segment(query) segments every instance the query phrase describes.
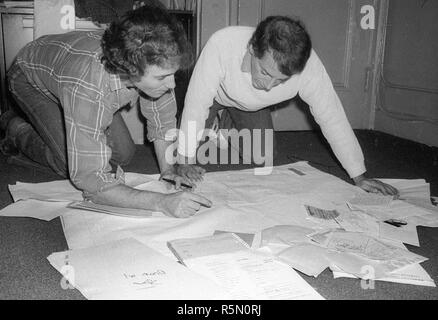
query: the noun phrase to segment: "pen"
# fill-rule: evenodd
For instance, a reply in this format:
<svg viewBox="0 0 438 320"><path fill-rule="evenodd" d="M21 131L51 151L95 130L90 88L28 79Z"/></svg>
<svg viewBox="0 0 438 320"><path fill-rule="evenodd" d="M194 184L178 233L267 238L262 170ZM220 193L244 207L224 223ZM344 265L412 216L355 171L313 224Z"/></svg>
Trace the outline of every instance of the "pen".
<svg viewBox="0 0 438 320"><path fill-rule="evenodd" d="M399 228L400 227L408 224L407 223L406 221L405 221L393 219L388 220L384 221L386 223Z"/></svg>
<svg viewBox="0 0 438 320"><path fill-rule="evenodd" d="M162 178L162 180L167 182L173 185L176 185L176 182L173 180L165 178ZM181 186L188 188L192 188L193 187L189 185L184 183L181 183Z"/></svg>

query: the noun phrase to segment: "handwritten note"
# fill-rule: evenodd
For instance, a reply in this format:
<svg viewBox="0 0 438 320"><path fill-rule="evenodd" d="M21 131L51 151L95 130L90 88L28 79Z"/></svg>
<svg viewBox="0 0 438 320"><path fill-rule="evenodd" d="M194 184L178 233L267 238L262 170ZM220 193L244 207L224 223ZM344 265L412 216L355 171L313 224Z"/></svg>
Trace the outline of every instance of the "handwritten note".
<svg viewBox="0 0 438 320"><path fill-rule="evenodd" d="M225 299L229 297L222 288L205 278L189 270L175 261L160 254L134 239L125 239L94 247L64 252L54 253L48 257L49 262L66 278L71 285L79 290L88 299L180 299Z"/></svg>

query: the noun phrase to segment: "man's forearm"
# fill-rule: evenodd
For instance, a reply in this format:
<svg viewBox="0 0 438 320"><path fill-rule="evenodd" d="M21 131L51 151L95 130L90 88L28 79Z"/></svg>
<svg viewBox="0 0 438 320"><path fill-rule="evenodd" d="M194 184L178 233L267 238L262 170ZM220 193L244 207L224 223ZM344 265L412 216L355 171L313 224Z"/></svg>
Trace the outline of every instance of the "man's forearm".
<svg viewBox="0 0 438 320"><path fill-rule="evenodd" d="M160 205L161 199L163 195L154 192L138 190L135 189L122 184L120 184L106 190L98 193L91 197L91 199L94 203L119 207L128 208L142 209L147 210L160 211Z"/></svg>
<svg viewBox="0 0 438 320"><path fill-rule="evenodd" d="M154 141L154 146L157 159L159 166L161 174L162 173L173 169L173 165L170 161L174 159L173 158L174 147L172 146L174 142L172 141L167 141L159 139L158 139ZM167 157L166 156L166 150L167 152ZM170 158L168 159L166 158L168 157Z"/></svg>

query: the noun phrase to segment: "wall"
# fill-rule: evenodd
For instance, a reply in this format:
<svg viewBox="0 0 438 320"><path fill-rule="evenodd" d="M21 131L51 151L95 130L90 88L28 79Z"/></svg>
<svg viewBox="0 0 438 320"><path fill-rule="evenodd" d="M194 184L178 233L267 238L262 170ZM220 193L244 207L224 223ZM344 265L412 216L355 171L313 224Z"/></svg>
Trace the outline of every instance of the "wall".
<svg viewBox="0 0 438 320"><path fill-rule="evenodd" d="M438 146L438 30L438 1L432 0L411 1L390 0L389 5L384 58L383 65L380 69L380 83L377 98L377 108L375 118L375 130L377 130L432 146Z"/></svg>

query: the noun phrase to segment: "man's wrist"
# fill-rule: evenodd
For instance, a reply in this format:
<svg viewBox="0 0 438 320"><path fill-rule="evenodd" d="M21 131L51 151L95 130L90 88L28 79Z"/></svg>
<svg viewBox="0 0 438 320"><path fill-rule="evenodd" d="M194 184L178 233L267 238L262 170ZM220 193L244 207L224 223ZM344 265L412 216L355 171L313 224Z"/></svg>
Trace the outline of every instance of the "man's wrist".
<svg viewBox="0 0 438 320"><path fill-rule="evenodd" d="M153 212L154 211L162 212L162 206L164 195L165 194L158 194L153 198L152 203Z"/></svg>
<svg viewBox="0 0 438 320"><path fill-rule="evenodd" d="M195 157L187 157L178 153L177 152L176 163L176 164L180 165L184 165L195 164L196 162L196 161Z"/></svg>
<svg viewBox="0 0 438 320"><path fill-rule="evenodd" d="M352 179L357 186L360 182L361 182L366 179L364 175L365 174L362 174L358 176L353 178Z"/></svg>

